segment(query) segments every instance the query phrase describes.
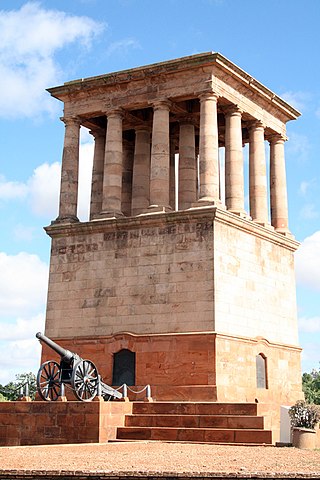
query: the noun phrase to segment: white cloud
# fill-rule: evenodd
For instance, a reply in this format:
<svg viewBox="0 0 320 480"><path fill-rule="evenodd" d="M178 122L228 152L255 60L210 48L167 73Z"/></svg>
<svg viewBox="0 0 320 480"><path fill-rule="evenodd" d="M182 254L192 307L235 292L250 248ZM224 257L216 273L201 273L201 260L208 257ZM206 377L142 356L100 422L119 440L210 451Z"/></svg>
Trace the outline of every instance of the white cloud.
<svg viewBox="0 0 320 480"><path fill-rule="evenodd" d="M36 231L35 227L22 225L23 224L17 224L14 229L13 234L15 240L18 241L30 242L34 240L35 232Z"/></svg>
<svg viewBox="0 0 320 480"><path fill-rule="evenodd" d="M114 54L121 55L126 55L133 49L140 49L141 47L140 43L135 39L133 38L126 38L121 40L111 43L108 47L106 51L106 56L110 56Z"/></svg>
<svg viewBox="0 0 320 480"><path fill-rule="evenodd" d="M26 117L34 117L44 112L53 112L57 107L45 90L48 86L60 83L62 76L61 68L55 59L55 54L69 44L76 42L82 46L89 47L94 37L102 31L103 25L87 17L70 15L58 10L51 10L43 8L39 2L28 2L18 10L5 11L0 9L0 116L7 118Z"/></svg>
<svg viewBox="0 0 320 480"><path fill-rule="evenodd" d="M291 132L289 135L289 140L286 146L286 151L288 159L292 157L296 160L302 163L304 163L308 158L310 150L309 138L305 135L296 133L297 132Z"/></svg>
<svg viewBox="0 0 320 480"><path fill-rule="evenodd" d="M24 183L16 181L6 181L5 177L2 175L0 175L0 200L10 200L16 198L23 198L26 196L27 192L27 187Z"/></svg>
<svg viewBox="0 0 320 480"><path fill-rule="evenodd" d="M30 178L25 182L8 181L2 176L0 176L0 200L4 201L21 200L27 201L33 213L36 215L47 219L47 221L55 219L58 215L60 183L61 173L61 164L57 162L51 164L45 163L38 166L33 172ZM79 155L79 185L78 212L79 218L83 221L87 220L89 216L92 168L94 144L92 136L85 129L81 129L81 141ZM29 227L28 231L17 226L15 232L16 237L26 236L27 240L32 233Z"/></svg>
<svg viewBox="0 0 320 480"><path fill-rule="evenodd" d="M300 319L299 317L299 330L300 332L313 333L320 333L320 317L313 317L309 318L305 317L301 317Z"/></svg>
<svg viewBox="0 0 320 480"><path fill-rule="evenodd" d="M308 92L298 91L294 92L292 91L288 91L281 94L282 98L291 105L295 108L300 111L302 111L306 108L307 104L310 100L311 96Z"/></svg>
<svg viewBox="0 0 320 480"><path fill-rule="evenodd" d="M307 203L300 209L299 213L300 217L306 220L313 220L319 217L319 213L316 209L316 206L312 203Z"/></svg>
<svg viewBox="0 0 320 480"><path fill-rule="evenodd" d="M310 180L305 180L300 183L299 189L299 193L301 196L305 196L312 191L315 191L313 190L317 189L317 180L318 179L314 178Z"/></svg>
<svg viewBox="0 0 320 480"><path fill-rule="evenodd" d="M60 163L56 162L50 165L47 163L42 164L36 168L27 183L30 204L33 212L37 215L53 219L57 216L58 208L61 171L61 167Z"/></svg>
<svg viewBox="0 0 320 480"><path fill-rule="evenodd" d="M0 359L0 383L5 384L15 379L15 374L32 371L36 372L39 366L40 348L34 337L36 332L44 329L44 315L48 278L48 265L40 260L38 256L22 252L14 256L8 255L0 251L0 348L1 352Z"/></svg>
<svg viewBox="0 0 320 480"><path fill-rule="evenodd" d="M0 331L0 341L6 340L12 342L20 341L29 339L33 336L39 331L43 331L44 325L44 313L40 313L30 318L24 318L18 317L14 323L6 322L2 323L2 327Z"/></svg>
<svg viewBox="0 0 320 480"><path fill-rule="evenodd" d="M28 373L31 371L36 374L40 365L40 361L41 347L39 343L35 338L35 333L40 330L43 330L43 322L36 325L32 324L32 326L36 328L29 334L29 338L5 342L0 341L1 356L0 361L0 383L3 385L15 380L15 374Z"/></svg>
<svg viewBox="0 0 320 480"><path fill-rule="evenodd" d="M305 338L301 341L301 345L303 349L302 354L302 372L310 372L314 369L318 370L320 365L319 362L320 357L319 356L319 343L309 338Z"/></svg>
<svg viewBox="0 0 320 480"><path fill-rule="evenodd" d="M302 243L295 255L295 263L297 283L312 288L313 290L320 291L320 257L319 253L320 249L320 231L318 231L306 238Z"/></svg>
<svg viewBox="0 0 320 480"><path fill-rule="evenodd" d="M0 320L4 321L6 317L21 315L30 315L35 313L42 309L46 300L46 296L48 279L48 265L40 260L38 255L21 252L16 255L9 255L0 251Z"/></svg>

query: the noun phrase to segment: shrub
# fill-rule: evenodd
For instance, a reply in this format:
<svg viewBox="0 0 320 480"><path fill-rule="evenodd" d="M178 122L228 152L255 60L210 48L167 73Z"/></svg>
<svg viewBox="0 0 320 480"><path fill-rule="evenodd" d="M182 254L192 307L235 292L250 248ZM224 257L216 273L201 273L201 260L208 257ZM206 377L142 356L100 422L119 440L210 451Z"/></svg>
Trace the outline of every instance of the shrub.
<svg viewBox="0 0 320 480"><path fill-rule="evenodd" d="M318 405L310 404L303 400L298 400L289 410L289 414L292 427L302 427L312 429L314 429L317 424L320 420L320 408Z"/></svg>

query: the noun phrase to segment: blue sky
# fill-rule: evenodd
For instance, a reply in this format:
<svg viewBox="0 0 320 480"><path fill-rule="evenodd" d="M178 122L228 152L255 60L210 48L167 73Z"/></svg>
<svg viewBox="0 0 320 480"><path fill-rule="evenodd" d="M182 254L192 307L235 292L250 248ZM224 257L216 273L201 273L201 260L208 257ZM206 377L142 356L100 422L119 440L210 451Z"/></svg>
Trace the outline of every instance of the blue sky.
<svg viewBox="0 0 320 480"><path fill-rule="evenodd" d="M44 90L73 79L82 78L207 51L218 51L301 111L302 115L297 121L288 123L286 150L290 229L302 244L296 256L296 269L300 343L304 349L302 361L303 372L320 367L320 318L319 304L320 286L320 197L319 193L320 177L319 157L320 147L320 64L317 53L320 46L320 4L319 0L185 0L46 0L35 2L0 0L0 282L0 384L15 378L13 374L38 369L39 348L33 334L43 329L46 295L50 242L42 228L57 216L59 179L64 127L59 118L62 114L62 105ZM90 136L84 129L81 142L81 186L80 217L86 220L92 143Z"/></svg>

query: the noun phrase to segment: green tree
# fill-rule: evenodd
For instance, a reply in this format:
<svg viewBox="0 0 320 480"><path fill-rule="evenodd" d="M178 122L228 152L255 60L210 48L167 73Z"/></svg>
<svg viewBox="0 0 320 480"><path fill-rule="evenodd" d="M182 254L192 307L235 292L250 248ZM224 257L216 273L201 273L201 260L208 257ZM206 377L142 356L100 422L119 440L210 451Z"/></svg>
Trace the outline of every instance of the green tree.
<svg viewBox="0 0 320 480"><path fill-rule="evenodd" d="M311 373L304 373L302 377L302 386L304 394L307 402L315 404L320 405L320 370L313 369Z"/></svg>
<svg viewBox="0 0 320 480"><path fill-rule="evenodd" d="M17 374L14 382L9 382L7 385L3 386L0 385L0 393L4 400L14 401L19 399L20 395L21 387L23 388L23 392L25 395L25 384L28 383L29 395L34 401L37 388L36 387L36 376L31 372L27 373Z"/></svg>

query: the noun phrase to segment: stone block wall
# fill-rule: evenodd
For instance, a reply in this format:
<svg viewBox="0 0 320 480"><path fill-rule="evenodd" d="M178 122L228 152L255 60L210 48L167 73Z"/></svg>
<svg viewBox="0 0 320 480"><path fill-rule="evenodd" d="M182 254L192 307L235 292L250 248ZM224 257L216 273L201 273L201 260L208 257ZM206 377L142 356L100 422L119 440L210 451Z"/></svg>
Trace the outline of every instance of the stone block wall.
<svg viewBox="0 0 320 480"><path fill-rule="evenodd" d="M132 403L124 402L104 402L95 401L91 402L0 402L0 446L25 445L39 445L71 443L100 443L116 438L116 430L118 426L123 426L125 414L131 414Z"/></svg>
<svg viewBox="0 0 320 480"><path fill-rule="evenodd" d="M272 231L235 218L226 219L231 216L225 211L222 216L217 216L214 226L214 263L215 281L214 285L215 299L215 330L220 333L243 336L250 338L263 337L269 341L298 346L298 333L293 253L297 247L296 242Z"/></svg>
<svg viewBox="0 0 320 480"><path fill-rule="evenodd" d="M129 332L137 334L170 333L213 330L213 223L211 219L188 215L174 215L172 219L165 215L157 219L127 219L116 223L111 220L103 222L72 226L63 236L53 235L47 308L46 335L55 338L110 335L121 332ZM49 232L55 232L61 227L51 227Z"/></svg>
<svg viewBox="0 0 320 480"><path fill-rule="evenodd" d="M215 351L215 334L195 334L147 335L141 335L120 334L109 337L55 339L63 347L76 352L83 358L88 358L95 363L104 382L111 385L113 376L113 354L123 349L128 349L136 353L136 385L133 389L137 390L150 383L152 396L156 400L216 400ZM51 350L44 346L42 354L42 361L53 360L60 360ZM139 398L145 397L145 392Z"/></svg>

